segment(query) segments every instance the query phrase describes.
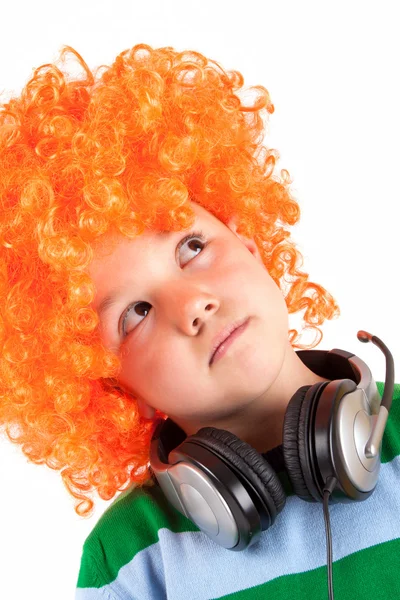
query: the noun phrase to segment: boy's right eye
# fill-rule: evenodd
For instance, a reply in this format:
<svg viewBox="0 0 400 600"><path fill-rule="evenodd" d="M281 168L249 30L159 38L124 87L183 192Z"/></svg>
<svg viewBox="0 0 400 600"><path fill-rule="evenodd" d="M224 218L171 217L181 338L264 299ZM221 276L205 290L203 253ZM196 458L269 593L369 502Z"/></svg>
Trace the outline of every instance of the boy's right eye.
<svg viewBox="0 0 400 600"><path fill-rule="evenodd" d="M151 308L151 304L145 301L138 301L130 304L122 314L120 320L120 324L118 328L123 339L140 324L141 320L137 322L133 321L133 328L131 325L127 330L126 325L128 317L130 315L130 322L134 316L146 317ZM176 251L177 255L181 248L185 246L186 242L196 241L191 244L190 243L186 246L193 252L196 247L201 248L199 253L197 252L196 256L204 249L207 244L204 234L200 231L196 232L192 232L185 236L178 244ZM183 263L187 264L193 257Z"/></svg>

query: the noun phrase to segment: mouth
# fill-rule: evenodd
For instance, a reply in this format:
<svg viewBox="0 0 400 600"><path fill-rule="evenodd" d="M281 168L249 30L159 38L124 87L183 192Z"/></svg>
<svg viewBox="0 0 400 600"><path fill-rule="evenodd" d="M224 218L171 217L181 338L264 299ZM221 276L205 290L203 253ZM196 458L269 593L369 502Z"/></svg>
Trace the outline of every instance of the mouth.
<svg viewBox="0 0 400 600"><path fill-rule="evenodd" d="M213 341L212 350L209 365L213 364L215 358L217 354L222 355L221 351L222 351L228 347L226 345L231 343L241 332L234 336L233 334L241 327L244 331L244 327L249 320L249 316L242 319L234 322L222 329Z"/></svg>

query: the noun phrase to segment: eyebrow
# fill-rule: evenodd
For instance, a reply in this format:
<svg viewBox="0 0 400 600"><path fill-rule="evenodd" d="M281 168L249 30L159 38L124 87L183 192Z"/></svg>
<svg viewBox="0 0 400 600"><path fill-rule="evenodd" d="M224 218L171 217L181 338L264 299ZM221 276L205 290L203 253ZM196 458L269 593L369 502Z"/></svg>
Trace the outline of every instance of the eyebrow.
<svg viewBox="0 0 400 600"><path fill-rule="evenodd" d="M125 288L125 286L120 286L120 287L113 289L102 301L99 305L97 310L99 317L104 315L115 303L120 294Z"/></svg>
<svg viewBox="0 0 400 600"><path fill-rule="evenodd" d="M126 284L125 284L111 290L111 292L105 296L98 306L97 311L99 317L103 316L115 305L116 301L119 296L126 288ZM171 231L161 231L156 233L156 237L160 238L164 238L175 232Z"/></svg>

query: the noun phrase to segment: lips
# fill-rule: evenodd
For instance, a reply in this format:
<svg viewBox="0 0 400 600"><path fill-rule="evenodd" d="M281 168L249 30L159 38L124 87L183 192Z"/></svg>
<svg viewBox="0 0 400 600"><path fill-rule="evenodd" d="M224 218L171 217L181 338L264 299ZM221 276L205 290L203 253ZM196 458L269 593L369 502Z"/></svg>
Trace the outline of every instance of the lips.
<svg viewBox="0 0 400 600"><path fill-rule="evenodd" d="M212 348L209 365L211 365L215 354L220 346L233 332L247 321L249 317L245 317L230 324L221 330L215 338L213 339Z"/></svg>

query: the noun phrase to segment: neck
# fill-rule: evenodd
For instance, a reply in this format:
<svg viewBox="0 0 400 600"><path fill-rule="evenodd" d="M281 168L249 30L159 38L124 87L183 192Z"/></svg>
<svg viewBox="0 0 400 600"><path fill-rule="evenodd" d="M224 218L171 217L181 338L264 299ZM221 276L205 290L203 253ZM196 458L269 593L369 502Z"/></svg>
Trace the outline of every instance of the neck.
<svg viewBox="0 0 400 600"><path fill-rule="evenodd" d="M311 385L328 380L317 375L306 366L297 355L289 343L281 369L275 380L265 392L230 415L218 421L203 423L175 422L185 431L186 435L191 435L197 432L201 427L210 426L229 431L251 446L260 453L264 453L274 448L282 443L282 433L284 419L288 403L300 387L307 385Z"/></svg>

